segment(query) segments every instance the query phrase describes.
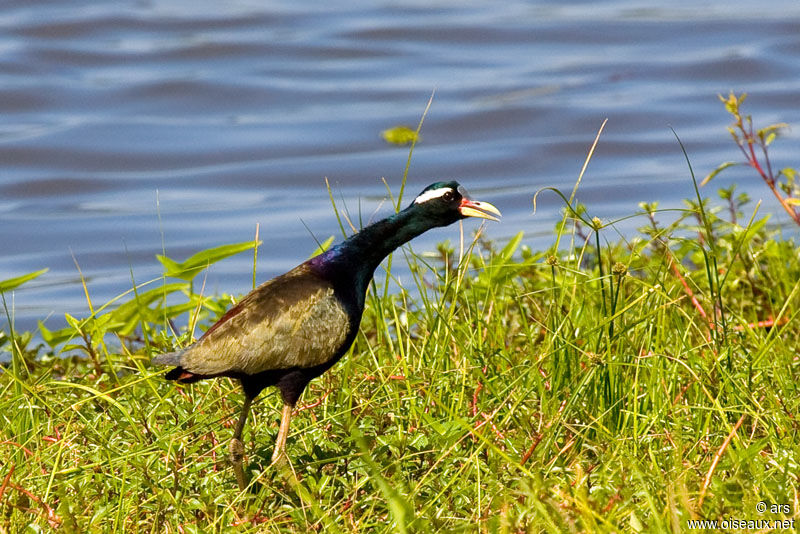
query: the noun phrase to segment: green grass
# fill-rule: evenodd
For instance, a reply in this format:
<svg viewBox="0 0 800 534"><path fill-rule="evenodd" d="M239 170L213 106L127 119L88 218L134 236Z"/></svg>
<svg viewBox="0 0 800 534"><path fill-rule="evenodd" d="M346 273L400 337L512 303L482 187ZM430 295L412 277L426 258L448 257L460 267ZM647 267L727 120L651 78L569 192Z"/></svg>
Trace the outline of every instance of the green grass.
<svg viewBox="0 0 800 534"><path fill-rule="evenodd" d="M35 343L31 334L14 332L7 294L3 293L7 321L0 345L12 358L0 373L0 532L476 532L685 532L690 519L790 519L797 516L799 429L800 259L797 245L742 208L747 198L722 190L720 207L698 197L676 216L642 204L640 235L621 240L612 221L601 221L570 201L550 249L533 253L521 233L501 246L478 237L462 246L441 245L435 254L418 254L407 248L393 256L412 268L393 293L380 280L371 287L360 332L349 355L305 390L286 446L291 463L278 469L268 466L280 414L280 397L270 389L255 403L244 436L251 487L240 493L225 457L242 398L238 386L225 378L177 388L148 364L151 355L186 342L230 306L230 296L209 297L192 281L199 267L235 251L254 249L257 241L201 252L183 264L162 257L165 267L181 274L182 282L159 280L138 284L117 302L95 309L58 331L41 330L43 338L69 354ZM789 508L761 513L756 506L760 501Z"/></svg>
<svg viewBox="0 0 800 534"><path fill-rule="evenodd" d="M3 464L1 468L0 527L9 532L46 530L57 525L66 531L240 532L387 532L520 531L681 532L690 518L754 518L756 502L793 503L797 489L798 445L798 302L800 263L794 243L773 238L760 223L745 229L706 213L713 240L687 218L671 234L699 229L710 247L701 248L697 234L672 239L656 225L636 240L594 247L594 230L583 223L562 225L562 242L573 243L561 251L529 252L520 234L499 251L480 239L459 264L457 253L442 245L436 258L406 252L415 286L394 294L371 290L359 337L346 359L308 387L287 444L292 467L276 471L268 466L281 405L274 391L260 397L244 436L253 483L246 493L239 493L225 455L242 397L236 385L223 379L177 388L148 367L148 350L139 343L134 353L94 339L96 358L48 356L43 349L20 347L0 376ZM724 305L711 329L671 267L671 258L707 316L716 301ZM155 322L145 327L151 353L175 339ZM596 224L600 244L613 230ZM777 327L755 325L771 318ZM202 312L212 317L225 306ZM188 302L206 302L195 294Z"/></svg>

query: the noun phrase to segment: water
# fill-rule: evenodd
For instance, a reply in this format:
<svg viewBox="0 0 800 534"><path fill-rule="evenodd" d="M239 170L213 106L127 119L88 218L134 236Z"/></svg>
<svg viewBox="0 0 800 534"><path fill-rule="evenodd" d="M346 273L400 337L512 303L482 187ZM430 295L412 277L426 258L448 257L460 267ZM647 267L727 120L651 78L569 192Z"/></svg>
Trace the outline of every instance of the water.
<svg viewBox="0 0 800 534"><path fill-rule="evenodd" d="M569 192L602 120L610 119L578 195L594 214L608 220L633 213L640 201L658 201L666 208L693 194L686 164L669 126L679 132L699 176L738 154L724 130L729 121L715 95L733 90L751 94L745 108L761 124L786 121L796 127L772 149L776 166L798 166L796 129L800 121L800 2L785 0L762 4L740 1L649 3L637 1L585 2L350 2L346 8L319 2L209 1L4 1L0 13L0 280L49 266L50 272L15 292L16 327L29 330L42 317L52 329L63 325L63 313L86 315L87 309L75 262L80 265L95 303L102 303L131 287L131 271L138 282L157 277L161 268L153 257L164 248L176 260L208 247L252 239L258 222L264 243L259 255L259 280L265 280L299 263L316 246L309 230L321 240L338 232L323 181L326 176L353 217L366 221L387 213L383 177L396 191L407 157L407 149L386 145L379 132L400 124L415 126L434 88L436 92L410 172L409 198L433 180L458 179L476 198L492 202L504 212L503 224L488 226L489 237L501 240L523 229L531 246L546 245L562 204L553 194L542 196L535 216L530 201L538 188L552 186ZM205 291L240 293L251 287L251 257L242 254L212 267ZM786 218L751 172L729 169L706 193L735 180L780 221ZM432 231L413 245L421 251L444 239L458 240L457 227Z"/></svg>

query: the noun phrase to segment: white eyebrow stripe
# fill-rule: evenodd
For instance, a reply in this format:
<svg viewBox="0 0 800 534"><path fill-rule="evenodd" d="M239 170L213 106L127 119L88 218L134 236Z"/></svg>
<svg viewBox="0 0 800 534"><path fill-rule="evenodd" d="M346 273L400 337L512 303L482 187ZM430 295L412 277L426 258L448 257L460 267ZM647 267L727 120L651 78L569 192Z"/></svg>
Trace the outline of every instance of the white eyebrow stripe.
<svg viewBox="0 0 800 534"><path fill-rule="evenodd" d="M441 197L448 192L453 192L454 190L450 187L444 187L435 189L426 191L418 196L414 201L415 204L419 204L437 198Z"/></svg>

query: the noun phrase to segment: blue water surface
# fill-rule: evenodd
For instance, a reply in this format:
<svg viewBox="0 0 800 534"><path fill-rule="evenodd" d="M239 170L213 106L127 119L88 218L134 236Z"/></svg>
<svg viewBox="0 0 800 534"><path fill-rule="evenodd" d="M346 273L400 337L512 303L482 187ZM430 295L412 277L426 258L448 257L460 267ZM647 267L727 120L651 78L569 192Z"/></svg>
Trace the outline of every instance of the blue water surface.
<svg viewBox="0 0 800 534"><path fill-rule="evenodd" d="M42 317L52 329L64 325L63 313L89 314L76 264L80 265L94 303L102 303L129 289L133 282L156 278L162 270L155 253L182 259L204 248L251 239L260 224L259 280L265 280L301 262L320 241L339 232L325 186L325 177L357 225L389 213L384 181L397 192L408 155L407 148L391 146L381 139L381 130L403 124L415 127L431 95L436 92L410 167L408 198L432 181L457 179L479 199L491 201L504 212L503 223L486 227L487 235L500 241L522 230L532 248L549 246L562 203L554 194L543 194L533 215L531 199L538 189L551 186L570 192L601 122L609 120L577 196L594 215L610 221L636 212L639 201L658 201L662 207L677 207L694 194L687 166L670 126L681 136L699 178L724 161L740 158L725 129L730 121L716 97L731 91L750 93L746 109L760 126L779 121L796 125L772 149L775 166L799 166L797 129L800 119L800 3L795 0L657 3L640 1L570 2L331 2L154 0L106 1L55 0L44 2L5 0L0 11L0 280L46 267L51 271L13 293L13 314L18 329L32 329ZM211 267L205 292L245 293L251 285L251 255L239 255ZM703 191L713 197L717 188L737 181L779 223L787 220L753 172L735 167ZM429 250L442 239L458 240L457 226L430 232L413 244L415 251ZM620 233L633 232L642 221L620 223ZM479 224L469 220L464 229L472 232Z"/></svg>

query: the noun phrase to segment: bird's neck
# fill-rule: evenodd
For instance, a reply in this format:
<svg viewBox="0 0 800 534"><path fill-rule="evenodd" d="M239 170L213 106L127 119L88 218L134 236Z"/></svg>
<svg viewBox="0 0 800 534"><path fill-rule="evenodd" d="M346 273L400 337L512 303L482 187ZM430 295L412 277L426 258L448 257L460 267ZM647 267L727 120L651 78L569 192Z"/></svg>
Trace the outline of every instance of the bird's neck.
<svg viewBox="0 0 800 534"><path fill-rule="evenodd" d="M387 218L368 226L326 252L314 258L311 262L332 274L343 269L355 278L358 289L363 293L376 268L392 251L431 228L431 223L417 216L413 203L410 207Z"/></svg>

